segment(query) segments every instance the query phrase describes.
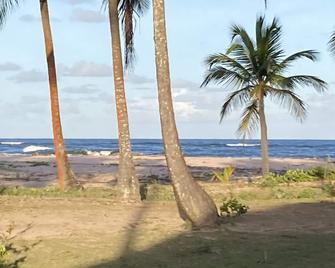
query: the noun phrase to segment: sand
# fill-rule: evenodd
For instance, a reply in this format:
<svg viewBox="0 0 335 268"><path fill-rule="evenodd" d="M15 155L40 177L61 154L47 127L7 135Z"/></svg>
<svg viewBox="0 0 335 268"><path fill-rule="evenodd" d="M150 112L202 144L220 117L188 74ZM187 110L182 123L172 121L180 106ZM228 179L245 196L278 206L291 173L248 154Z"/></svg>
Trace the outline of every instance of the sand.
<svg viewBox="0 0 335 268"><path fill-rule="evenodd" d="M6 155L0 155L0 186L15 186L42 187L56 184L56 169L54 156ZM211 177L213 170L222 170L228 166L234 166L236 170L232 179L241 180L253 180L261 175L261 159L257 158L208 157L186 157L186 161L196 179L207 180ZM109 186L115 184L117 171L118 155L107 156L77 155L73 155L69 157L72 167L78 178L85 186ZM134 157L137 173L141 181L153 181L168 182L169 178L164 155L155 156L138 155ZM282 158L271 158L270 165L272 171L284 171L288 169L307 169L312 167L325 165L328 163L323 159L304 159Z"/></svg>

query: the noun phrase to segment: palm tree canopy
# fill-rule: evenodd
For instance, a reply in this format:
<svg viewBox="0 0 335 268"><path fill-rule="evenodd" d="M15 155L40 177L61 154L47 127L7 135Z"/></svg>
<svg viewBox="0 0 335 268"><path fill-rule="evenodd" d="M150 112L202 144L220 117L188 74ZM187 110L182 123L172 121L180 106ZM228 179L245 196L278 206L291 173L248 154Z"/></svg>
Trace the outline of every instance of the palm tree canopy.
<svg viewBox="0 0 335 268"><path fill-rule="evenodd" d="M264 16L257 17L255 41L250 37L244 28L238 25L231 26L231 44L225 53L221 53L210 55L206 60L208 71L204 80L201 86L206 86L211 82L224 85L232 90L222 107L221 112L221 120L231 111L241 106L245 107L238 133L244 135L251 134L257 127L259 120L258 107L261 94L265 97L269 96L270 98L288 109L290 113L298 119L303 120L306 115L306 105L295 92L298 87L305 86L310 86L321 92L327 88L327 83L315 76L305 75L284 76L291 65L298 59L307 59L313 61L317 60L318 53L313 50L300 51L287 57L281 45L281 40L282 30L281 26L276 18L270 24L266 25Z"/></svg>
<svg viewBox="0 0 335 268"><path fill-rule="evenodd" d="M131 66L135 58L134 39L134 33L136 25L137 19L143 15L150 7L150 0L119 0L119 15L122 25L124 35L125 49L125 67L127 68ZM103 0L103 6L108 6L108 0Z"/></svg>

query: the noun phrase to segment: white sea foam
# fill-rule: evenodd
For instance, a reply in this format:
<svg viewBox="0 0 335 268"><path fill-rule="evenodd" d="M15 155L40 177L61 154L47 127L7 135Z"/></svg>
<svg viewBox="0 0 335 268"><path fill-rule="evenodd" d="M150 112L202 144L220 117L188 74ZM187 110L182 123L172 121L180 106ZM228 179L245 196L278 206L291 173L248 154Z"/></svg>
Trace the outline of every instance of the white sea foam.
<svg viewBox="0 0 335 268"><path fill-rule="evenodd" d="M231 147L253 147L260 146L260 144L250 144L239 143L235 144L226 144L226 146Z"/></svg>
<svg viewBox="0 0 335 268"><path fill-rule="evenodd" d="M40 151L51 150L51 148L43 146L38 146L30 145L32 146L28 146L23 149L23 152L26 153L35 152Z"/></svg>
<svg viewBox="0 0 335 268"><path fill-rule="evenodd" d="M112 151L99 151L101 152L93 151L87 151L87 155L96 156L110 156L112 153Z"/></svg>
<svg viewBox="0 0 335 268"><path fill-rule="evenodd" d="M5 145L20 145L24 143L22 142L0 142L0 144Z"/></svg>

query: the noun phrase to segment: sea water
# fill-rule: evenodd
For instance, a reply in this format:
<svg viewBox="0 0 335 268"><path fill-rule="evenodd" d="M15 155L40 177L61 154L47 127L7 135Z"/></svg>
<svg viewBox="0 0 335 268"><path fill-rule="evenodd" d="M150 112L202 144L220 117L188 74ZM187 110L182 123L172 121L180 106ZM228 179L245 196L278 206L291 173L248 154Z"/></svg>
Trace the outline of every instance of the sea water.
<svg viewBox="0 0 335 268"><path fill-rule="evenodd" d="M209 156L232 157L260 157L260 140L254 140L202 139L183 139L181 142L184 154L188 156ZM271 157L313 158L320 158L335 157L335 140L269 140L269 149ZM43 154L49 154L53 153L53 141L50 139L0 139L0 153L13 154L32 154L36 153ZM108 155L109 153L117 152L118 148L118 141L115 139L68 139L65 141L68 152L74 154L83 154ZM140 154L155 155L163 154L163 145L161 139L134 139L132 142L133 151Z"/></svg>

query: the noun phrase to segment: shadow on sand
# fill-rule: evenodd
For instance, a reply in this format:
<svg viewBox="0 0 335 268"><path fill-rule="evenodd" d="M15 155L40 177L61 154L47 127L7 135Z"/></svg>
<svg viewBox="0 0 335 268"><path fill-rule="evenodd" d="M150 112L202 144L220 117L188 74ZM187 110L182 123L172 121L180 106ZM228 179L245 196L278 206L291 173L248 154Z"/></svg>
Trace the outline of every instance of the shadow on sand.
<svg viewBox="0 0 335 268"><path fill-rule="evenodd" d="M287 205L255 213L251 212L247 215L223 224L215 230L197 231L189 231L142 251L137 251L132 248L133 244L136 239L136 226L130 229L124 246L118 259L102 261L101 263L93 264L87 268L121 267L126 268L130 267L143 268L169 267L188 268L226 267L247 268L259 267L298 268L330 268L335 267L335 202L322 202L320 203L306 203ZM141 221L144 216L144 209L137 213L136 220Z"/></svg>

